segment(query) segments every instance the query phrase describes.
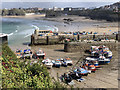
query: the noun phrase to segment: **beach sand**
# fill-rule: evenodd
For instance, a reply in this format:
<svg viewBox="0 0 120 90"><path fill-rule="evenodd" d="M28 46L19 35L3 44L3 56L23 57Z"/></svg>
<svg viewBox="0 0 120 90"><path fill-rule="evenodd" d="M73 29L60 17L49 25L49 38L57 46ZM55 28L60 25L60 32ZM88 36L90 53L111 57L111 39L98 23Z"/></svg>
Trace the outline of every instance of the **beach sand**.
<svg viewBox="0 0 120 90"><path fill-rule="evenodd" d="M94 73L89 74L87 77L85 76L82 77L86 79L85 80L84 82L79 82L75 80L74 79L75 85L72 87L77 88L118 88L118 63L117 65L118 61L118 51L116 51L112 50L113 54L113 57L111 63L108 65L102 65L102 69L98 70ZM33 45L32 50L39 50L39 48L40 48L45 51L46 55L46 58L50 58L54 59L63 58L70 57L72 60L74 64L78 61L80 57L82 57L81 60L82 61L84 57L84 55L87 55L83 52L85 51L79 52L70 53L64 52L64 45L62 44L59 45L46 45L34 46ZM69 70L73 67L72 66L68 66L68 67L53 68L48 70L50 74L50 76L55 78L57 81L57 72L59 77L65 73L66 72L71 71Z"/></svg>
<svg viewBox="0 0 120 90"><path fill-rule="evenodd" d="M89 19L85 17L81 16L73 16L75 15L64 16L52 18L46 18L45 15L29 15L25 16L4 16L2 17L11 18L23 18L28 19L43 20L58 22L62 23L66 22L62 19L67 19L69 18L73 20L73 21L70 22L70 26L69 24L64 24L67 26L57 26L59 30L59 32L66 31L72 31L72 32L76 31L80 31L83 32L81 31L90 32L97 32L99 34L104 34L104 33L108 34L112 34L114 32L118 32L118 22L108 22L104 20L95 20ZM76 22L77 23L81 23L84 25L84 23L94 23L87 26L83 26L85 27L83 28L81 28L79 29L79 24L78 25L78 26L75 26ZM68 28L70 27L74 28L73 29ZM72 27L76 27L77 28L75 28Z"/></svg>

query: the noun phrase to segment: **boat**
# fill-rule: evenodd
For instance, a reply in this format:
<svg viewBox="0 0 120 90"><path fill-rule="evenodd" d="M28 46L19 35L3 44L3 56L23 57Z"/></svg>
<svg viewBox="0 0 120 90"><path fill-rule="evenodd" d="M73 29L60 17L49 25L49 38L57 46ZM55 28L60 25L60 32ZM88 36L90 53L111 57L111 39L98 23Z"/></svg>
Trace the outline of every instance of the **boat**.
<svg viewBox="0 0 120 90"><path fill-rule="evenodd" d="M69 74L65 73L63 73L65 74L61 76L61 80L66 83L69 84L72 80L72 78Z"/></svg>
<svg viewBox="0 0 120 90"><path fill-rule="evenodd" d="M94 65L96 69L97 68L100 68L98 60L98 58L93 58L95 57L91 58L93 57L87 57L86 60L86 62L84 62L89 64L87 65Z"/></svg>
<svg viewBox="0 0 120 90"><path fill-rule="evenodd" d="M40 51L36 51L34 55L34 58L37 58L35 59L39 58L43 58L44 60L45 54L46 56L45 52L40 49L38 50Z"/></svg>
<svg viewBox="0 0 120 90"><path fill-rule="evenodd" d="M15 53L17 57L17 58L21 58L22 56L22 50L17 49Z"/></svg>
<svg viewBox="0 0 120 90"><path fill-rule="evenodd" d="M105 56L100 56L98 59L99 64L109 64L110 63L110 59L103 57Z"/></svg>
<svg viewBox="0 0 120 90"><path fill-rule="evenodd" d="M56 67L60 68L60 67L62 64L60 60L52 60L53 66Z"/></svg>
<svg viewBox="0 0 120 90"><path fill-rule="evenodd" d="M83 68L89 71L94 72L96 71L96 67L92 64L89 64L87 63L83 65Z"/></svg>
<svg viewBox="0 0 120 90"><path fill-rule="evenodd" d="M112 52L110 51L105 51L104 54L105 57L111 59L112 59Z"/></svg>
<svg viewBox="0 0 120 90"><path fill-rule="evenodd" d="M26 49L23 51L22 58L30 58L31 59L33 55L31 49Z"/></svg>
<svg viewBox="0 0 120 90"><path fill-rule="evenodd" d="M68 65L72 65L73 63L71 59L70 58L66 58L65 60L64 58L64 62Z"/></svg>
<svg viewBox="0 0 120 90"><path fill-rule="evenodd" d="M101 56L100 54L99 58L93 56L85 58L87 59L85 60L94 61L98 61L98 64L109 64L110 63L110 59L109 58L105 58L105 56ZM98 66L97 63L96 65Z"/></svg>
<svg viewBox="0 0 120 90"><path fill-rule="evenodd" d="M89 72L83 68L82 69L81 67L76 69L72 72L77 73L81 75L86 76L87 76Z"/></svg>
<svg viewBox="0 0 120 90"><path fill-rule="evenodd" d="M51 60L48 58L42 61L42 63L48 68L52 68L53 65L52 60Z"/></svg>

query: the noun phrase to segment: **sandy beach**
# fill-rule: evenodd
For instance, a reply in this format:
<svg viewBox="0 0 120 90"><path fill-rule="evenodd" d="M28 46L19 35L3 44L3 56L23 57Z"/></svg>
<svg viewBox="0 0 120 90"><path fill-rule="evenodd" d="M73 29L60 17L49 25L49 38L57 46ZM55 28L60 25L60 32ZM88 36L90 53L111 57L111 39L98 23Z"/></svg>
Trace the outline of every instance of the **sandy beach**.
<svg viewBox="0 0 120 90"><path fill-rule="evenodd" d="M31 15L19 16L2 16L3 18L23 18L30 19L34 19L40 17L38 18L45 17L45 14L40 14L42 15ZM0 16L0 17L1 17L1 16Z"/></svg>
<svg viewBox="0 0 120 90"><path fill-rule="evenodd" d="M79 24L77 29L76 27L74 30L75 31L79 31L84 32L82 31L89 32L97 32L99 34L104 34L104 33L108 34L112 34L114 32L118 32L118 22L108 22L104 20L98 21L99 20L94 20L79 16L72 16L74 15L68 16L64 16L53 18L46 18L45 15L29 15L25 16L4 16L2 17L9 18L20 18L31 19L40 20L44 20L63 23L66 22L62 19L67 19L69 18L73 20L73 21L70 22L70 24L64 24L67 26L60 27L58 26L60 32L63 31L68 31L67 27L68 25L68 27L73 25L77 23L83 23L81 24L88 23L96 23L98 24L94 24L90 26L86 26L85 28L79 29Z"/></svg>
<svg viewBox="0 0 120 90"><path fill-rule="evenodd" d="M78 22L85 23L92 23L90 22L95 23L99 23L97 24L93 24L90 28L89 26L84 28L80 30L81 32L85 31L86 32L97 32L99 34L104 34L104 33L108 34L112 34L114 32L118 32L118 22L108 22L104 20L98 21L100 20L95 20L89 19L85 17L77 16L63 16L63 17L49 18L45 18L44 20L54 21L64 23L64 20L62 19L68 19L69 18L73 20L73 21L70 22L73 23L80 23ZM76 31L78 31L77 29Z"/></svg>

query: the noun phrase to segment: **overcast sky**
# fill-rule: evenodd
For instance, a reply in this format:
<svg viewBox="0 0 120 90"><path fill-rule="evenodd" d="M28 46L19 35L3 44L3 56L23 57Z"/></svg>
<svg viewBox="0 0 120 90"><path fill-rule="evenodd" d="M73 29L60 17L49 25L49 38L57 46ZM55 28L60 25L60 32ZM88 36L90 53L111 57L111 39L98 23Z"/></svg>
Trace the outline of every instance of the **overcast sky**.
<svg viewBox="0 0 120 90"><path fill-rule="evenodd" d="M120 0L0 0L3 2L116 2L120 1Z"/></svg>

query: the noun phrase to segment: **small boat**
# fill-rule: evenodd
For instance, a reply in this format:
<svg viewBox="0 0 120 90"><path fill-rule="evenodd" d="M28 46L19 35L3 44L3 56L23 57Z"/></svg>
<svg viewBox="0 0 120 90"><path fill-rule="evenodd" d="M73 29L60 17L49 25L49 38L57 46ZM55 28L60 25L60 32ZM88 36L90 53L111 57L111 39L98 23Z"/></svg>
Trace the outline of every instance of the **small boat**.
<svg viewBox="0 0 120 90"><path fill-rule="evenodd" d="M52 60L53 66L56 67L60 68L61 65L61 61L59 60Z"/></svg>
<svg viewBox="0 0 120 90"><path fill-rule="evenodd" d="M69 84L72 80L72 78L69 74L65 73L63 73L65 74L61 76L61 80L66 83Z"/></svg>
<svg viewBox="0 0 120 90"><path fill-rule="evenodd" d="M67 65L72 65L73 63L71 59L70 58L66 58L66 60L65 58L63 62L66 62Z"/></svg>
<svg viewBox="0 0 120 90"><path fill-rule="evenodd" d="M112 59L112 52L110 51L108 51L104 53L107 53L107 57L106 58Z"/></svg>
<svg viewBox="0 0 120 90"><path fill-rule="evenodd" d="M89 72L83 68L80 67L80 68L75 69L74 72L84 76L87 76Z"/></svg>
<svg viewBox="0 0 120 90"><path fill-rule="evenodd" d="M98 61L98 58L95 58L87 57L86 60L85 64L87 61L88 65L94 65L96 69L97 68L100 68Z"/></svg>
<svg viewBox="0 0 120 90"><path fill-rule="evenodd" d="M100 56L98 59L99 64L109 64L110 63L110 59L103 57L105 56Z"/></svg>
<svg viewBox="0 0 120 90"><path fill-rule="evenodd" d="M42 61L42 63L48 68L52 68L53 64L51 60L48 58Z"/></svg>
<svg viewBox="0 0 120 90"><path fill-rule="evenodd" d="M17 58L21 58L22 56L22 50L17 49L15 53L17 57Z"/></svg>
<svg viewBox="0 0 120 90"><path fill-rule="evenodd" d="M98 60L98 58L94 56L90 56L85 59L88 61L94 61Z"/></svg>
<svg viewBox="0 0 120 90"><path fill-rule="evenodd" d="M38 59L36 58L41 58L41 56L44 60L45 54L46 56L45 52L40 49L38 50L40 51L35 52L34 57L34 58Z"/></svg>
<svg viewBox="0 0 120 90"><path fill-rule="evenodd" d="M96 66L95 68L94 64L88 62L88 64L86 61L85 65L84 63L82 67L87 70L89 71L89 73L97 71L96 70Z"/></svg>
<svg viewBox="0 0 120 90"><path fill-rule="evenodd" d="M22 57L25 58L30 58L31 60L33 53L32 55L32 51L29 49L25 49L23 52Z"/></svg>

